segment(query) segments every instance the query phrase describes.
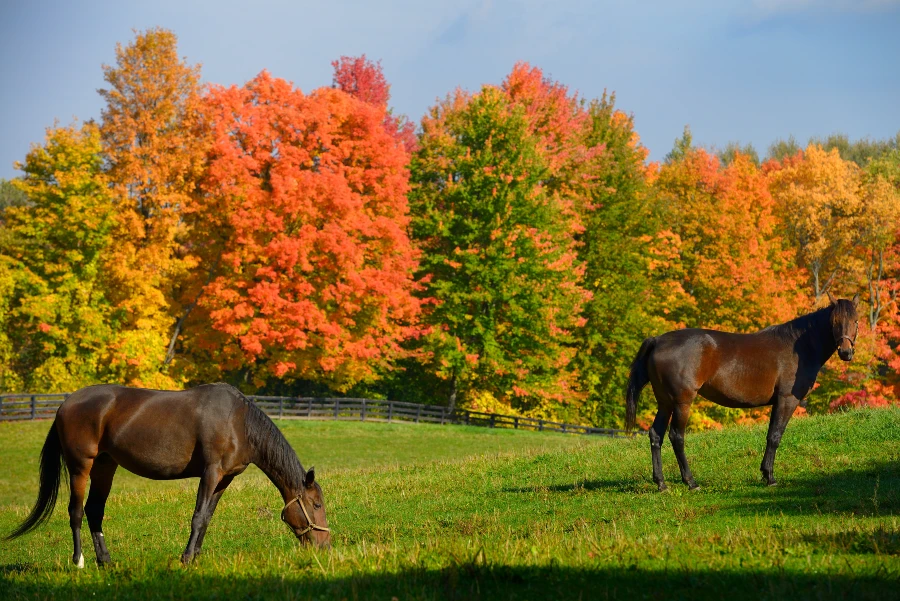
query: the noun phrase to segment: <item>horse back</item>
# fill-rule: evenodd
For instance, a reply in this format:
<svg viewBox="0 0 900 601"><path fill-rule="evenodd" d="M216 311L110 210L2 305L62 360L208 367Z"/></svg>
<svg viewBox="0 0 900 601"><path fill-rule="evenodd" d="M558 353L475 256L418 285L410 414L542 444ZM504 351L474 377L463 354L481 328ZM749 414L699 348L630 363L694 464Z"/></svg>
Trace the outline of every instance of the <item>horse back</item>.
<svg viewBox="0 0 900 601"><path fill-rule="evenodd" d="M73 456L93 457L105 452L130 471L149 478L164 479L197 476L203 465L237 453L243 442L242 420L246 410L241 399L229 385L214 384L201 386L183 391L162 391L111 385L92 386L73 393L59 409L57 420L64 446L73 449Z"/></svg>

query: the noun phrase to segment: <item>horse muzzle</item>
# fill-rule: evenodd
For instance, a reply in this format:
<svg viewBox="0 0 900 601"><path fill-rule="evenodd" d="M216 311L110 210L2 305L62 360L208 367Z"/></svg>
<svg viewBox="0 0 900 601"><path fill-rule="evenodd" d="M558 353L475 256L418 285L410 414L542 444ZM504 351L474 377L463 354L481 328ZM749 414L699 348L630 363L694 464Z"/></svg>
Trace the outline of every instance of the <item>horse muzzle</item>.
<svg viewBox="0 0 900 601"><path fill-rule="evenodd" d="M851 347L847 349L842 348L838 349L838 354L840 359L846 362L852 361L854 354L855 350Z"/></svg>

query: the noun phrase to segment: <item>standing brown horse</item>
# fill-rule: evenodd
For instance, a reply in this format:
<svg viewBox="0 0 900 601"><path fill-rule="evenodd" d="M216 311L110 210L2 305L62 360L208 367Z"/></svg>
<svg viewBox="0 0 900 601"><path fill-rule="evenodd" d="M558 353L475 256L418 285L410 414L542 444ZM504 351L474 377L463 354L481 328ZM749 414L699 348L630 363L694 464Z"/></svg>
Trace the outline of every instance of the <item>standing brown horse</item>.
<svg viewBox="0 0 900 601"><path fill-rule="evenodd" d="M31 514L6 540L26 534L51 516L56 502L62 471L68 469L70 490L69 513L74 545L73 564L84 567L80 533L83 517L86 513L98 563L102 566L110 561L102 530L104 510L117 466L149 479L166 480L196 477L200 479L190 537L181 561L188 563L200 552L209 522L223 493L233 479L253 463L264 472L280 492L285 503L281 517L300 540L324 547L331 545L322 491L315 479L314 470L305 471L290 445L268 416L231 385L217 383L182 391L158 391L110 385L93 386L76 391L60 406L41 453L39 495ZM82 507L88 479L91 483L87 504Z"/></svg>
<svg viewBox="0 0 900 601"><path fill-rule="evenodd" d="M762 474L768 485L776 484L773 474L775 454L788 421L797 407L812 388L822 366L837 351L842 360L851 361L858 329L857 309L858 295L851 300L836 300L829 294L830 306L783 324L769 327L753 334L739 334L700 329L677 330L645 340L632 364L626 395L626 429L634 428L637 401L644 386L650 382L657 400L658 410L650 432L653 478L661 492L666 489L661 462L661 446L667 427L672 419L669 436L681 471L682 481L692 489L697 488L684 452L684 434L693 400L698 395L726 407L745 408L772 405L765 455L761 465Z"/></svg>

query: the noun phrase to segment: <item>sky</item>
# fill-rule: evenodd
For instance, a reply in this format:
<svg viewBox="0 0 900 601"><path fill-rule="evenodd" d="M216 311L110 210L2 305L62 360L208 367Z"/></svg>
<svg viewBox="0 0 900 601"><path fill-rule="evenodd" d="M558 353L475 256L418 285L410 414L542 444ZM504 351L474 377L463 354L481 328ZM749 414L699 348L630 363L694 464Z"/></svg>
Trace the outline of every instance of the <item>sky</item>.
<svg viewBox="0 0 900 601"><path fill-rule="evenodd" d="M151 0L0 0L0 178L19 176L12 163L23 160L31 144L43 142L46 127L100 117L103 103L96 90L104 87L102 64L114 64L116 43L129 44L135 31L161 26L178 35L180 52L190 64L201 63L204 82L241 85L264 69L307 90L331 84L332 61L343 55L380 59L391 88L393 109L418 122L430 107L457 87L476 91L482 84L499 84L517 61L527 61L589 100L614 91L618 108L634 115L636 129L653 160L662 160L689 125L695 144L721 149L730 142L752 143L762 156L772 142L792 135L803 144L811 137L843 132L852 139L893 137L900 129L900 0L638 0L615 2L600 0L322 0L311 2L303 0Z"/></svg>

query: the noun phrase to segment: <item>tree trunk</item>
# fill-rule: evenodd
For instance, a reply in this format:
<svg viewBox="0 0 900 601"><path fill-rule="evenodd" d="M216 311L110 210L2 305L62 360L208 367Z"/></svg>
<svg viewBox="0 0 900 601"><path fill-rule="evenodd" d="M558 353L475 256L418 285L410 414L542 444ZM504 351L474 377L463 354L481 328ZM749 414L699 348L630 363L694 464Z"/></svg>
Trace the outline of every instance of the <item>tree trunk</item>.
<svg viewBox="0 0 900 601"><path fill-rule="evenodd" d="M448 408L451 415L455 410L456 402L458 390L457 383L457 378L455 374L451 379L451 390L448 401Z"/></svg>

